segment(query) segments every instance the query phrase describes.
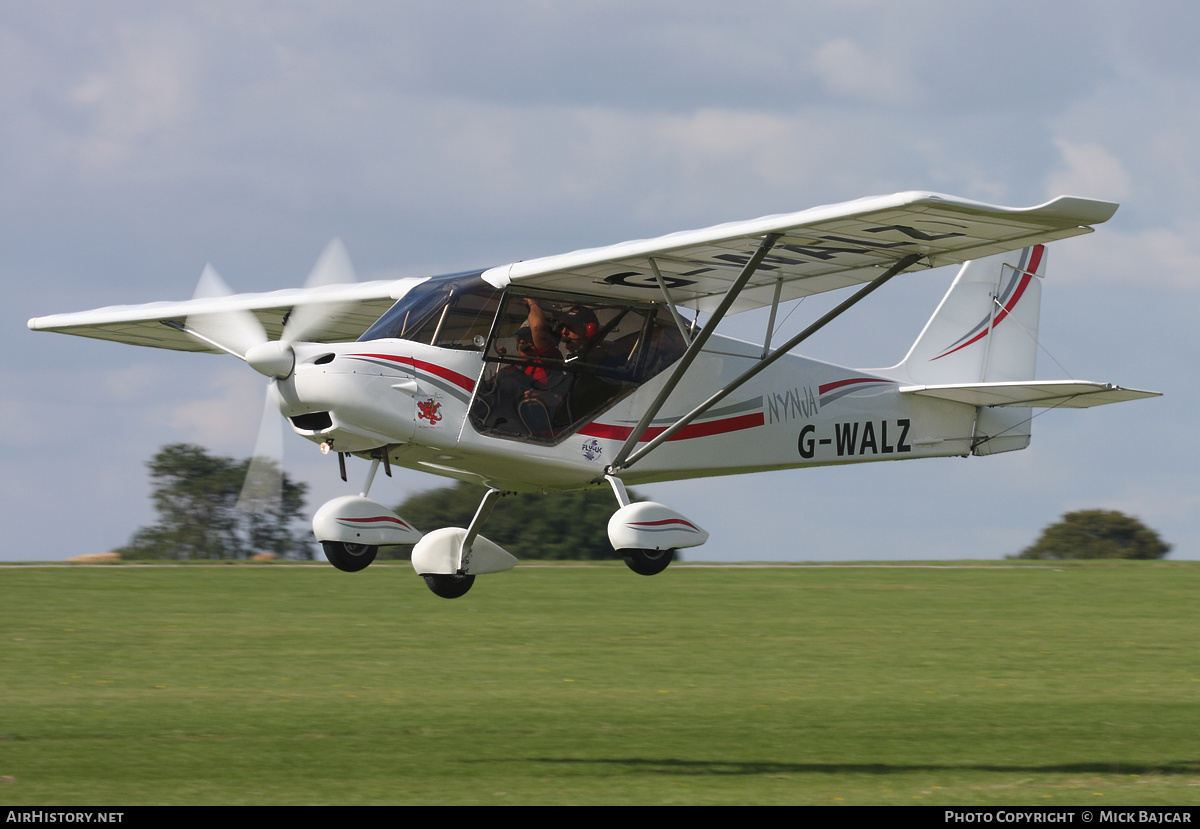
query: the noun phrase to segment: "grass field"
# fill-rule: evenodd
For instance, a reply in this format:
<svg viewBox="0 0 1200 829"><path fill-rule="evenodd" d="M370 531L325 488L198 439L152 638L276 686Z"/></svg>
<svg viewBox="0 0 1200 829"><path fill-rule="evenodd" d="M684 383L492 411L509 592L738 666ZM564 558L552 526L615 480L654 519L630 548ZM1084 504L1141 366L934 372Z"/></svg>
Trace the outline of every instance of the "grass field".
<svg viewBox="0 0 1200 829"><path fill-rule="evenodd" d="M0 569L0 803L9 805L262 804L712 804L1197 805L1200 796L1200 564L1134 562L1052 566L720 569L676 566L653 578L636 577L621 565L528 567L480 579L469 596L451 602L433 597L405 563L345 575L326 566L20 567Z"/></svg>

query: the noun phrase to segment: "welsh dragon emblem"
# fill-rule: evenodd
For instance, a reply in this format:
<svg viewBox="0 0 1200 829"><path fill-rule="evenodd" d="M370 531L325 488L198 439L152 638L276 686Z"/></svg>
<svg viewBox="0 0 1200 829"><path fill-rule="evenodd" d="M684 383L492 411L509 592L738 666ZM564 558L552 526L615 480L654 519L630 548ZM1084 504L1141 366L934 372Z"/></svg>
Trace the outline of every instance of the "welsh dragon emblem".
<svg viewBox="0 0 1200 829"><path fill-rule="evenodd" d="M431 425L436 424L442 420L441 407L441 402L435 399L417 400L417 413L418 419L423 419L428 421Z"/></svg>

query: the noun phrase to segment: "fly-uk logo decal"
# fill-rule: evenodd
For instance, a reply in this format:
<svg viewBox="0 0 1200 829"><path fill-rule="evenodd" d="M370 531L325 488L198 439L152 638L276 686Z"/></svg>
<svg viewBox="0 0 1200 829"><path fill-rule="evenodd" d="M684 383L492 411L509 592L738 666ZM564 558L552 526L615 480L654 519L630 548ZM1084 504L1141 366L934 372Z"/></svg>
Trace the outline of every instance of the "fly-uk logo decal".
<svg viewBox="0 0 1200 829"><path fill-rule="evenodd" d="M598 440L593 438L585 441L582 447L582 453L585 459L589 461L593 461L599 458L602 453L602 447Z"/></svg>

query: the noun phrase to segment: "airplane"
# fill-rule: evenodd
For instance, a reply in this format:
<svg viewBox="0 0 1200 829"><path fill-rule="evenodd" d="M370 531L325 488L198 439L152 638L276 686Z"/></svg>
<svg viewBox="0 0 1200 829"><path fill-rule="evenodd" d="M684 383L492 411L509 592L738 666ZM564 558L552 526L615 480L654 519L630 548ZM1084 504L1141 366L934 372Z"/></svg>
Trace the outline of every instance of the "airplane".
<svg viewBox="0 0 1200 829"><path fill-rule="evenodd" d="M638 575L662 573L680 550L706 543L708 532L663 503L631 501L626 489L631 484L825 465L1003 453L1028 447L1033 408L1080 408L1150 397L1159 393L1077 380L1035 380L1040 301L1050 242L1087 233L1116 213L1117 203L1063 196L1033 208L1011 208L915 190L442 276L355 283L346 250L335 239L302 289L234 295L208 267L192 300L107 308L31 319L28 328L169 349L232 354L269 379L268 397L297 434L336 454L344 481L348 455L371 461L361 492L331 499L314 514L313 531L332 566L351 573L369 566L381 545L412 545L411 565L438 597L461 598L480 575L510 570L517 559L479 531L504 494L609 486L618 505L606 528L614 549ZM955 264L962 265L947 293L903 360L887 369L854 369L803 358L791 350L894 277ZM393 464L483 485L487 491L468 527L420 532L401 516L368 496L380 464L390 476ZM855 291L783 344L773 343L778 309L785 302L847 287ZM755 308L770 308L762 342L739 341L714 332L726 316Z"/></svg>

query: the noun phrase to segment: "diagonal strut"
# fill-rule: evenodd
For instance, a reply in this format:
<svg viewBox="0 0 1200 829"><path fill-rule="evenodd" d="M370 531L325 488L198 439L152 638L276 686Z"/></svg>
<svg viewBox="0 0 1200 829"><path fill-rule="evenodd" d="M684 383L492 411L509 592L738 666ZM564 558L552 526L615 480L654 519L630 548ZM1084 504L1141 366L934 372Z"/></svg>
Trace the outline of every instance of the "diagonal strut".
<svg viewBox="0 0 1200 829"><path fill-rule="evenodd" d="M918 262L922 254L911 254L898 261L882 274L805 329L772 352L730 383L716 392L637 451L627 454L624 451L631 441L636 442L657 410L649 418L644 417L626 443L618 457L609 469L610 474L628 468L666 441L729 394L763 371L790 350L896 275Z"/></svg>
<svg viewBox="0 0 1200 829"><path fill-rule="evenodd" d="M726 293L710 319L699 333L691 342L684 354L676 365L669 379L652 402L618 452L608 470L610 472L620 469L636 445L638 439L662 407L717 326L758 267L782 234L773 233L766 235Z"/></svg>

